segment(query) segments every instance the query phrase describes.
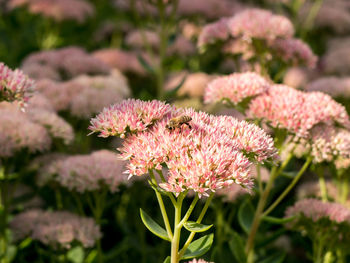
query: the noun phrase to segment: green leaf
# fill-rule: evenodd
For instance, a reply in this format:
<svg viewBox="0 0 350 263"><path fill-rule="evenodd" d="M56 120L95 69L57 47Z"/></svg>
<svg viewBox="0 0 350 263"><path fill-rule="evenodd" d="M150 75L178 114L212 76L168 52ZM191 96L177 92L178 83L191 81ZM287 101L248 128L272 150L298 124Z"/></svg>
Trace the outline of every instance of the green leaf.
<svg viewBox="0 0 350 263"><path fill-rule="evenodd" d="M169 255L164 261L163 263L170 263L171 262L171 258Z"/></svg>
<svg viewBox="0 0 350 263"><path fill-rule="evenodd" d="M138 55L138 59L140 63L147 72L153 74L155 73L155 71L149 63L140 55Z"/></svg>
<svg viewBox="0 0 350 263"><path fill-rule="evenodd" d="M18 248L19 247L21 249L23 249L30 245L32 243L32 239L29 237L25 239L19 244Z"/></svg>
<svg viewBox="0 0 350 263"><path fill-rule="evenodd" d="M84 260L84 250L81 246L77 246L71 249L67 252L67 257L71 262L76 263L82 263Z"/></svg>
<svg viewBox="0 0 350 263"><path fill-rule="evenodd" d="M147 228L154 234L159 237L165 240L170 241L170 239L165 229L163 228L157 223L145 212L141 209L140 208L140 213L142 221Z"/></svg>
<svg viewBox="0 0 350 263"><path fill-rule="evenodd" d="M255 212L254 208L249 199L246 199L241 205L239 208L238 215L238 220L240 225L244 231L248 234L250 231L254 216Z"/></svg>
<svg viewBox="0 0 350 263"><path fill-rule="evenodd" d="M184 223L184 226L188 231L193 232L203 232L208 230L214 225L207 225L201 224L191 221L186 221L188 222Z"/></svg>
<svg viewBox="0 0 350 263"><path fill-rule="evenodd" d="M284 252L280 252L275 254L274 254L268 257L261 261L258 262L260 263L282 263L284 260L286 256L286 253Z"/></svg>
<svg viewBox="0 0 350 263"><path fill-rule="evenodd" d="M294 216L286 218L278 218L269 216L265 216L261 218L263 219L261 220L275 224L284 224L292 221L296 218L298 217L296 216Z"/></svg>
<svg viewBox="0 0 350 263"><path fill-rule="evenodd" d="M231 251L235 258L239 263L245 263L247 262L247 258L244 249L244 243L242 239L239 234L234 231L232 231L232 239L229 243L229 248L230 246Z"/></svg>
<svg viewBox="0 0 350 263"><path fill-rule="evenodd" d="M88 263L92 263L95 259L96 258L98 253L96 249L95 249L91 251L86 258L85 262Z"/></svg>
<svg viewBox="0 0 350 263"><path fill-rule="evenodd" d="M182 258L181 257L182 260L186 259L190 259L192 258L201 256L207 252L210 248L213 242L214 234L210 234L205 236L204 236L192 242L187 248Z"/></svg>

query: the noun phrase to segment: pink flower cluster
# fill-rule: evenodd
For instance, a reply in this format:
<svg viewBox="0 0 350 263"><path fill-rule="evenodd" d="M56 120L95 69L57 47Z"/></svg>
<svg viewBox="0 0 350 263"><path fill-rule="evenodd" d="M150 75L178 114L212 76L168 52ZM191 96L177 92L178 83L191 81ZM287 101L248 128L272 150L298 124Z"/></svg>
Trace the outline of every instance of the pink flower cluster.
<svg viewBox="0 0 350 263"><path fill-rule="evenodd" d="M293 65L304 65L311 68L315 67L317 60L317 56L313 53L311 49L306 43L299 39L290 38L286 39L277 39L273 41L270 47L276 53L276 57L277 56L284 61Z"/></svg>
<svg viewBox="0 0 350 263"><path fill-rule="evenodd" d="M253 8L244 10L229 18L223 18L216 22L206 25L199 36L197 45L200 48L209 44L213 44L217 41L228 41L224 47L223 52L235 55L241 55L246 60L256 55L262 55L263 52L266 59L270 60L273 58L279 59L289 64L302 64L313 68L317 62L317 58L307 44L298 39L293 39L294 31L294 27L290 20L284 16L276 15L267 10ZM254 40L262 41L258 51L254 43Z"/></svg>
<svg viewBox="0 0 350 263"><path fill-rule="evenodd" d="M321 197L321 193L319 181L314 180L312 181L308 181L301 184L297 189L297 194L296 194L298 199L312 198L316 198L320 199ZM333 199L334 200L336 200L338 193L338 191L336 186L331 180L327 180L326 182L327 196Z"/></svg>
<svg viewBox="0 0 350 263"><path fill-rule="evenodd" d="M124 72L133 73L140 75L145 75L146 73L145 69L141 64L138 57L138 53L131 51L127 51L116 49L108 48L110 49L103 49L95 51L92 55L96 58L102 61L110 67L115 68L119 70L124 73ZM151 64L151 60L147 54L141 53L139 54L147 63Z"/></svg>
<svg viewBox="0 0 350 263"><path fill-rule="evenodd" d="M194 259L186 263L215 263L213 262L209 262L202 259L197 259L199 260L196 259Z"/></svg>
<svg viewBox="0 0 350 263"><path fill-rule="evenodd" d="M46 79L39 80L37 83L37 89L49 99L56 111L68 110L73 115L82 118L88 118L100 111L105 107L122 100L130 95L130 91L126 79L122 74L113 69L110 75L94 76L81 75L67 82L57 82L52 80Z"/></svg>
<svg viewBox="0 0 350 263"><path fill-rule="evenodd" d="M42 185L50 181L56 182L62 186L74 191L82 193L88 191L96 191L105 187L109 189L109 191L113 192L117 191L120 184L126 183L126 179L123 175L123 171L125 167L125 161L118 160L118 155L110 151L104 150L100 150L87 155L63 156L58 155L54 156L50 155L50 159L55 159L47 165L46 164L44 169L41 169L38 180L38 184ZM51 174L51 178L46 176L49 172ZM38 160L40 164L43 161Z"/></svg>
<svg viewBox="0 0 350 263"><path fill-rule="evenodd" d="M15 216L10 223L10 226L13 232L15 240L21 240L27 237L29 237L55 249L70 249L74 242L78 242L86 248L93 247L95 244L96 240L100 239L102 235L99 227L92 218L81 217L66 211L60 211L56 212L37 210L28 210Z"/></svg>
<svg viewBox="0 0 350 263"><path fill-rule="evenodd" d="M94 14L94 7L89 2L82 0L9 0L8 3L8 8L13 9L22 6L27 5L30 12L34 14L40 14L44 16L52 18L57 21L70 20L74 20L80 23L84 22L86 19Z"/></svg>
<svg viewBox="0 0 350 263"><path fill-rule="evenodd" d="M170 114L174 109L172 106L156 100L146 102L144 101L132 99L128 99L104 109L101 113L91 120L91 124L88 128L94 133L99 133L99 137L118 136L124 138L127 132L137 132L144 131L156 121L161 119L166 115Z"/></svg>
<svg viewBox="0 0 350 263"><path fill-rule="evenodd" d="M328 94L332 96L333 97L344 97L349 98L350 96L350 78L348 77L324 77L317 79L308 84L305 89L308 91L320 91Z"/></svg>
<svg viewBox="0 0 350 263"><path fill-rule="evenodd" d="M337 203L323 202L321 200L313 199L303 199L294 204L293 206L288 208L286 212L286 217L290 217L296 215L302 214L305 217L315 222L324 218L328 218L329 220L339 224L344 223L350 224L350 210L346 207L342 205Z"/></svg>
<svg viewBox="0 0 350 263"><path fill-rule="evenodd" d="M0 156L10 157L16 152L22 149L27 149L31 152L44 151L50 148L51 142L51 137L54 138L61 139L66 143L71 142L74 136L73 130L69 124L53 112L43 108L37 107L34 105L29 105L27 112L22 112L17 105L6 102L2 102L0 105L0 117L1 121L0 130Z"/></svg>
<svg viewBox="0 0 350 263"><path fill-rule="evenodd" d="M93 75L98 74L107 74L110 72L110 68L100 60L87 53L82 48L71 46L73 47L67 47L55 50L43 51L37 52L30 55L23 61L22 66L23 71L34 78L69 79L78 75L85 74Z"/></svg>
<svg viewBox="0 0 350 263"><path fill-rule="evenodd" d="M320 123L325 123L331 125L336 123L348 128L350 127L350 123L348 115L344 107L340 104L336 102L328 95L318 92L313 92L307 93L299 91L284 85L272 85L266 93L259 96L252 100L249 106L248 113L249 116L262 119L266 121L275 128L280 128L285 129L291 133L301 137L307 137L311 128Z"/></svg>
<svg viewBox="0 0 350 263"><path fill-rule="evenodd" d="M163 189L177 194L187 190L193 190L201 195L206 195L208 190L213 191L236 183L248 188L252 187L252 182L249 169L251 164L250 157L260 162L276 157L276 150L273 145L273 140L263 130L252 124L227 116L212 116L202 112L197 113L191 109L177 110L169 105L157 101L145 102L134 100L128 100L103 111L99 116L91 121L92 125L90 129L94 132L100 132L100 136L104 137L123 134L128 135L119 150L121 158L129 161L127 173L131 175L142 175L153 169L161 170L163 164L167 164L168 170L167 181L160 184ZM167 128L170 118L185 116L191 117L190 126L180 125L171 130ZM149 116L146 123L141 116ZM139 132L129 135L129 131Z"/></svg>
<svg viewBox="0 0 350 263"><path fill-rule="evenodd" d="M3 63L0 63L0 101L18 101L24 104L28 101L34 90L34 82L25 75L21 70L17 69L13 71L9 68Z"/></svg>
<svg viewBox="0 0 350 263"><path fill-rule="evenodd" d="M214 103L218 102L223 101L223 103L231 103L235 105L238 104L246 99L249 99L265 92L266 92L271 84L264 78L257 74L253 72L248 72L244 73L234 73L230 75L217 78L209 83L206 89L205 88L204 101L206 103Z"/></svg>

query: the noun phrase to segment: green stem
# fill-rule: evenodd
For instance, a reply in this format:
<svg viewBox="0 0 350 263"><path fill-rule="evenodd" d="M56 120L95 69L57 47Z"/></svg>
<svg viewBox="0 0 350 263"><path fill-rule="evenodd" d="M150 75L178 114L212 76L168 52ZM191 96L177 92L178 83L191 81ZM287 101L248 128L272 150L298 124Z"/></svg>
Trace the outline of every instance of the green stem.
<svg viewBox="0 0 350 263"><path fill-rule="evenodd" d="M56 203L57 209L59 210L63 209L62 198L61 193L59 189L55 189L55 193Z"/></svg>
<svg viewBox="0 0 350 263"><path fill-rule="evenodd" d="M157 98L160 100L164 99L164 90L165 68L165 61L166 51L168 43L168 34L166 24L166 7L163 1L164 0L158 0L158 5L157 3L159 13L160 21L160 40L159 61L160 59L159 64L156 76L157 78Z"/></svg>
<svg viewBox="0 0 350 263"><path fill-rule="evenodd" d="M173 234L171 228L166 210L164 204L161 194L157 191L155 189L155 192L162 215L163 219L166 229L168 236L171 240L173 238ZM149 170L150 177L152 182L154 185L158 185L156 179L152 170Z"/></svg>
<svg viewBox="0 0 350 263"><path fill-rule="evenodd" d="M185 196L186 195L182 192L178 198L177 203L175 207L175 211L174 228L174 235L171 241L171 263L177 263L179 262L181 257L180 257L178 252L179 250L179 245L181 233L182 224L180 223L181 217L181 212L183 200Z"/></svg>
<svg viewBox="0 0 350 263"><path fill-rule="evenodd" d="M326 184L324 176L323 169L322 171L318 171L319 183L321 194L322 201L324 202L328 201L328 197Z"/></svg>
<svg viewBox="0 0 350 263"><path fill-rule="evenodd" d="M314 4L313 4L307 17L304 24L302 34L301 33L302 38L305 38L306 34L312 29L315 19L322 5L323 1L324 0L315 0Z"/></svg>
<svg viewBox="0 0 350 263"><path fill-rule="evenodd" d="M205 204L196 222L197 223L201 223L202 220L212 200L214 196L214 193L212 192L207 199ZM188 246L189 246L193 239L196 233L195 232L191 232L191 233L187 239L183 247L180 251L179 254L179 258L181 258L184 254Z"/></svg>
<svg viewBox="0 0 350 263"><path fill-rule="evenodd" d="M322 238L319 240L315 241L314 246L314 252L313 250L314 256L314 263L322 263L323 259L322 254L323 254L323 250L324 246Z"/></svg>
<svg viewBox="0 0 350 263"><path fill-rule="evenodd" d="M262 192L260 196L253 220L252 226L249 234L248 237L245 249L246 253L248 256L248 263L254 262L254 243L256 234L261 221L263 211L267 201L270 192L272 188L273 184L275 180L283 171L286 167L292 158L294 149L292 149L289 153L287 157L283 162L279 168L275 166L272 168L269 180L268 181L265 188Z"/></svg>
<svg viewBox="0 0 350 263"><path fill-rule="evenodd" d="M189 208L182 220L179 222L179 226L182 227L184 223L186 223L192 212L195 207L196 204L199 198L197 194L196 195Z"/></svg>
<svg viewBox="0 0 350 263"><path fill-rule="evenodd" d="M341 185L341 192L340 201L343 205L347 201L348 195L348 188L349 184L347 176L344 176L341 182L342 182Z"/></svg>
<svg viewBox="0 0 350 263"><path fill-rule="evenodd" d="M295 177L290 184L282 193L272 205L264 212L262 216L266 216L281 202L284 198L293 188L296 184L307 169L310 164L313 158L309 157L308 158L298 173Z"/></svg>
<svg viewBox="0 0 350 263"><path fill-rule="evenodd" d="M171 201L174 206L176 205L176 201L173 194L169 192L167 192L167 195ZM166 182L166 181L163 174L161 170L156 170L160 177L163 183Z"/></svg>

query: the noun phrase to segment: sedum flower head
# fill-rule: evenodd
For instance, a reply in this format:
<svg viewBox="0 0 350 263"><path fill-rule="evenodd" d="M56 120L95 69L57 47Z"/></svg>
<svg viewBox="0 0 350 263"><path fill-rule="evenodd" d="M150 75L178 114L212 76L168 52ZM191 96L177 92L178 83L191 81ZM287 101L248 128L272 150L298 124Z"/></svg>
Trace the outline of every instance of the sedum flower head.
<svg viewBox="0 0 350 263"><path fill-rule="evenodd" d="M213 103L221 101L228 102L235 105L245 100L253 97L265 92L269 88L270 84L266 79L257 74L253 72L247 72L243 73L234 73L230 75L217 78L209 83L205 91L204 100L205 103Z"/></svg>
<svg viewBox="0 0 350 263"><path fill-rule="evenodd" d="M170 113L174 108L169 105L156 100L150 101L144 101L132 99L128 99L104 109L101 113L91 120L91 124L89 128L93 133L98 132L100 137L117 136L124 137L127 132L137 132L146 130L148 126L152 125L156 121L162 119L166 115Z"/></svg>
<svg viewBox="0 0 350 263"><path fill-rule="evenodd" d="M206 195L208 191L213 191L236 183L250 189L252 184L250 168L253 159L259 162L276 157L276 150L273 146L273 141L265 132L256 126L243 121L239 121L232 117L226 116L214 116L188 109L178 110L173 109L172 114L165 115L159 120L142 132L132 134L126 137L121 148L119 148L121 158L129 161L126 172L131 176L147 174L150 169L162 170L162 164L168 167L167 181L159 185L164 189L177 194L192 189L200 195ZM170 130L167 127L169 120L174 117L187 116L191 118L190 127L183 125ZM129 110L128 114L133 114Z"/></svg>
<svg viewBox="0 0 350 263"><path fill-rule="evenodd" d="M228 26L231 34L234 37L241 37L245 39L250 39L255 38L260 39L273 40L277 38L291 38L294 34L294 29L293 25L289 19L285 17L280 15L276 15L271 12L267 10L252 8L253 9L248 9L241 12L232 17L228 22Z"/></svg>
<svg viewBox="0 0 350 263"><path fill-rule="evenodd" d="M270 46L274 52L276 52L278 57L287 63L295 65L303 65L307 66L311 68L315 67L317 60L317 56L315 56L313 52L309 46L300 39L288 38L290 39L276 39Z"/></svg>
<svg viewBox="0 0 350 263"><path fill-rule="evenodd" d="M46 174L51 173L51 181L56 182L62 186L81 193L88 191L96 191L106 186L111 192L117 191L120 184L126 181L122 175L124 167L124 162L120 160L117 160L117 154L106 150L100 150L87 155L63 156L50 156L50 159L55 158L55 160L49 163L49 165L39 172L39 179L38 184L41 185L50 181L50 178L47 178Z"/></svg>
<svg viewBox="0 0 350 263"><path fill-rule="evenodd" d="M322 77L315 80L308 84L305 89L308 91L320 91L330 95L330 96L335 97L342 97L349 98L350 96L350 78L348 77L337 77L331 76L333 77Z"/></svg>
<svg viewBox="0 0 350 263"><path fill-rule="evenodd" d="M92 218L81 217L66 211L59 211L55 212L38 210L28 210L15 216L10 223L10 226L13 232L15 240L20 240L29 237L55 249L70 249L74 242L78 242L87 248L95 245L96 240L101 239L101 233L99 227Z"/></svg>
<svg viewBox="0 0 350 263"><path fill-rule="evenodd" d="M273 127L285 129L291 133L296 135L299 137L307 137L311 128L320 123L325 123L331 125L335 123L339 124L345 127L349 127L349 118L345 109L342 105L334 101L330 96L320 92L315 92L307 93L299 91L284 85L274 85L269 88L268 92L259 96L252 100L249 106L248 113L251 117L260 118L266 121Z"/></svg>
<svg viewBox="0 0 350 263"><path fill-rule="evenodd" d="M193 260L186 262L189 263L213 263L215 262L210 262L206 261L203 259L193 259Z"/></svg>
<svg viewBox="0 0 350 263"><path fill-rule="evenodd" d="M0 63L0 101L7 101L11 102L14 101L18 101L24 104L28 101L34 90L34 82L25 75L22 71L18 69L14 70L14 71L7 67L4 63Z"/></svg>
<svg viewBox="0 0 350 263"><path fill-rule="evenodd" d="M228 39L229 37L229 32L227 24L228 18L221 18L221 19L215 22L205 25L202 30L198 38L198 44L197 42L198 47L201 47L206 45L211 44L219 40L223 40L224 41Z"/></svg>

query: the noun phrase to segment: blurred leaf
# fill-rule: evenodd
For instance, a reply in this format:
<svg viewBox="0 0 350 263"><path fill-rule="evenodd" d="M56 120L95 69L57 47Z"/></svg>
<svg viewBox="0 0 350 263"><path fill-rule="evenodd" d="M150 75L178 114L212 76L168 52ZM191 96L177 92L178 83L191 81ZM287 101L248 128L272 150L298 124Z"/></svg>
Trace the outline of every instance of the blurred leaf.
<svg viewBox="0 0 350 263"><path fill-rule="evenodd" d="M200 224L196 222L190 221L189 221L185 223L184 226L188 231L193 232L203 232L208 230L214 225L208 225Z"/></svg>
<svg viewBox="0 0 350 263"><path fill-rule="evenodd" d="M71 249L67 252L67 257L71 262L76 263L82 263L84 260L84 250L81 246L77 246Z"/></svg>
<svg viewBox="0 0 350 263"><path fill-rule="evenodd" d="M92 263L95 259L96 258L98 253L96 249L95 249L91 251L86 258L85 262L88 263Z"/></svg>
<svg viewBox="0 0 350 263"><path fill-rule="evenodd" d="M258 262L260 263L282 263L284 260L286 256L286 253L284 252L281 252L274 254L261 261Z"/></svg>
<svg viewBox="0 0 350 263"><path fill-rule="evenodd" d="M142 221L147 228L154 234L159 237L165 240L170 241L170 239L165 229L163 228L157 223L145 212L140 208L140 213Z"/></svg>
<svg viewBox="0 0 350 263"><path fill-rule="evenodd" d="M171 262L171 258L169 255L164 261L163 263L170 263Z"/></svg>
<svg viewBox="0 0 350 263"><path fill-rule="evenodd" d="M138 55L138 60L143 67L146 71L147 72L151 74L155 74L155 71L151 65L140 55Z"/></svg>
<svg viewBox="0 0 350 263"><path fill-rule="evenodd" d="M194 241L188 246L186 251L181 259L188 259L201 256L207 252L210 248L213 242L214 234L211 234L204 236Z"/></svg>
<svg viewBox="0 0 350 263"><path fill-rule="evenodd" d="M239 263L246 263L247 259L244 249L244 243L242 239L239 234L234 231L232 231L232 239L229 243L229 248L230 246L231 251L235 258Z"/></svg>
<svg viewBox="0 0 350 263"><path fill-rule="evenodd" d="M254 216L255 211L254 208L249 199L246 199L241 205L239 208L238 213L238 219L239 223L243 230L247 233L251 232L250 231Z"/></svg>
<svg viewBox="0 0 350 263"><path fill-rule="evenodd" d="M22 249L26 248L28 246L32 243L32 239L29 237L25 239L19 244L19 248Z"/></svg>
<svg viewBox="0 0 350 263"><path fill-rule="evenodd" d="M6 255L7 261L5 259L5 262L12 262L16 255L17 251L17 250L16 246L12 245L8 246Z"/></svg>
<svg viewBox="0 0 350 263"><path fill-rule="evenodd" d="M298 171L292 171L288 172L283 172L282 171L281 176L285 177L289 179L294 179L294 178L298 173Z"/></svg>
<svg viewBox="0 0 350 263"><path fill-rule="evenodd" d="M278 218L269 216L265 216L261 218L263 219L262 220L275 224L284 224L294 220L297 216L294 216L286 218Z"/></svg>

